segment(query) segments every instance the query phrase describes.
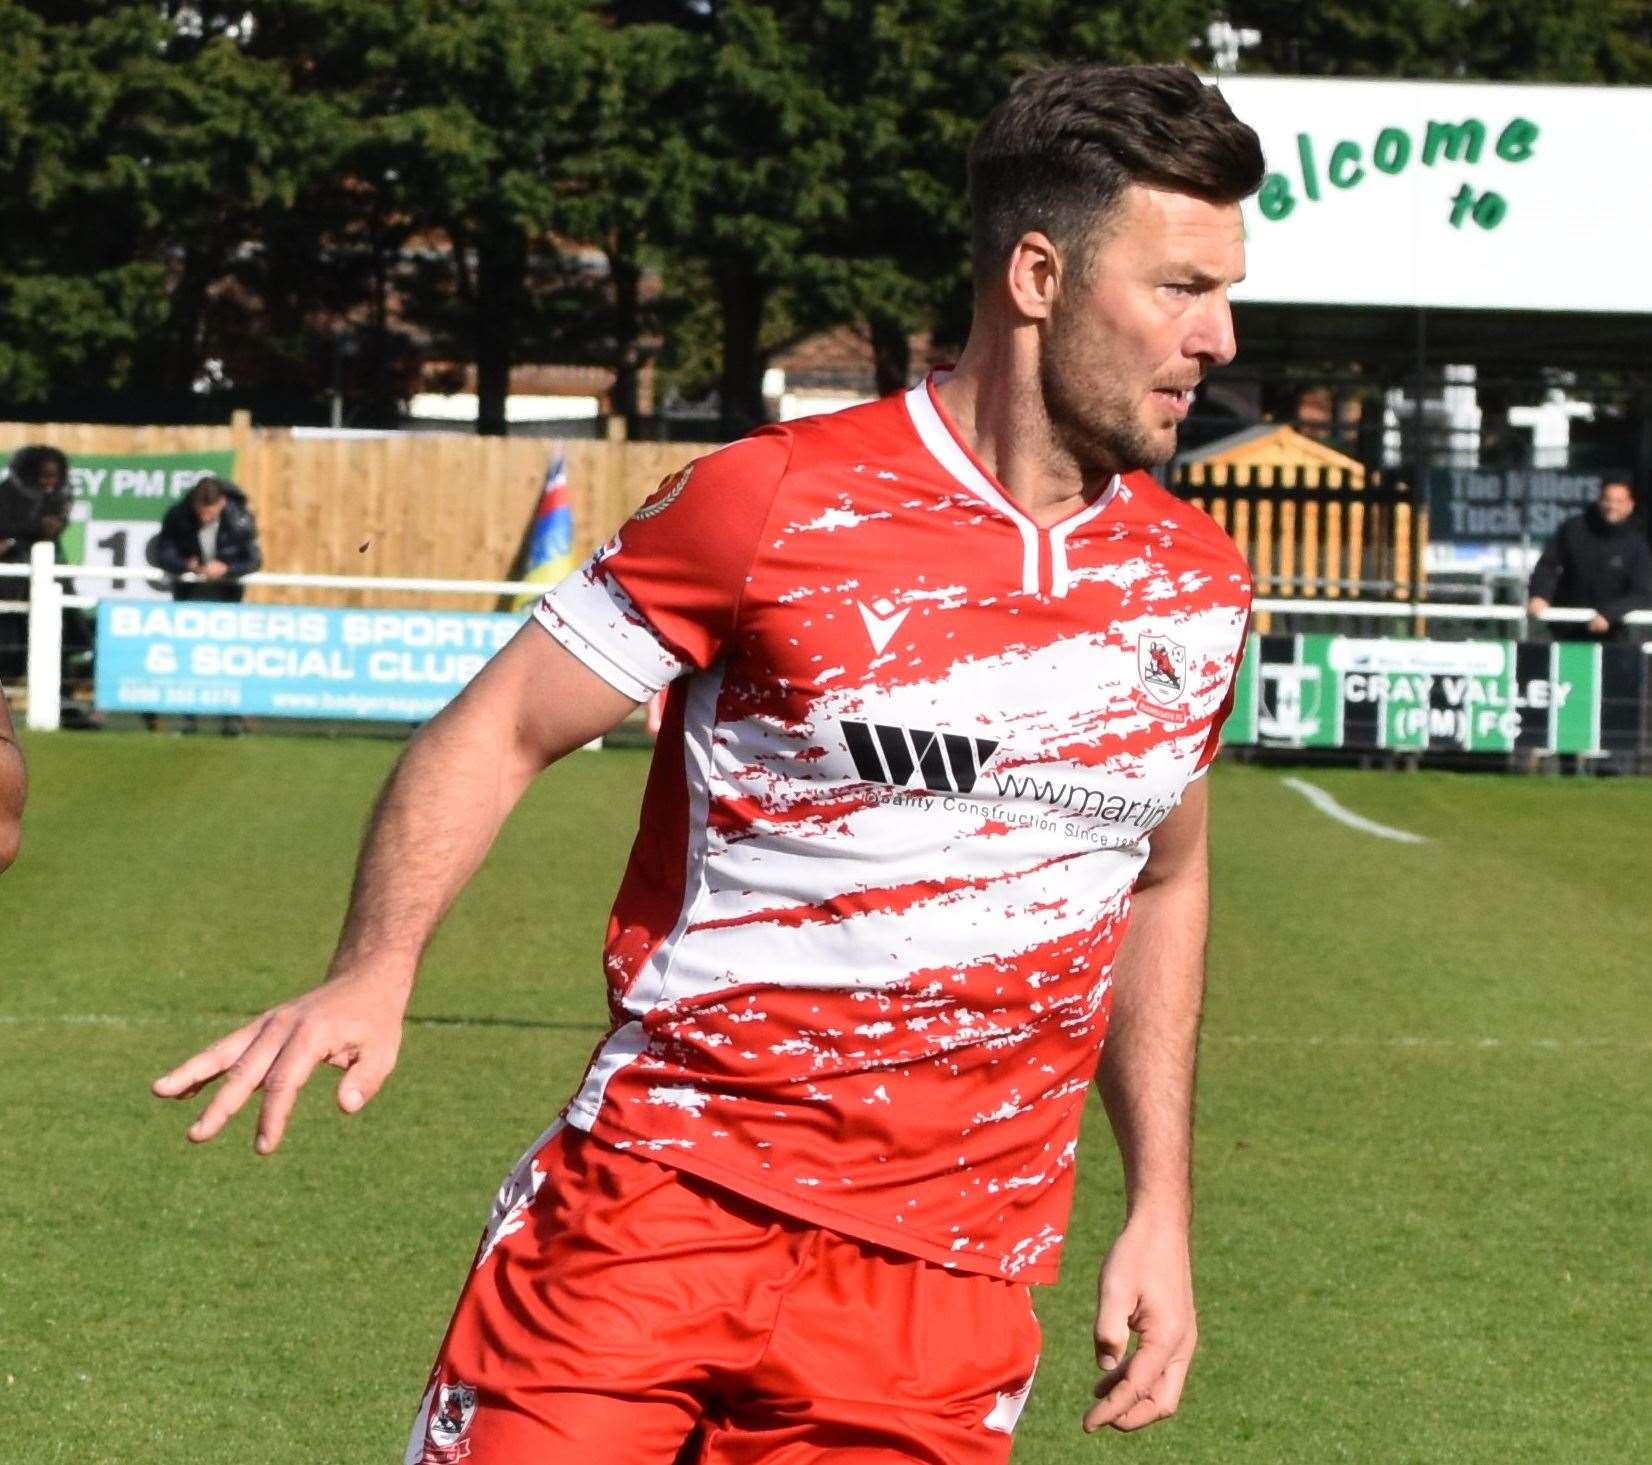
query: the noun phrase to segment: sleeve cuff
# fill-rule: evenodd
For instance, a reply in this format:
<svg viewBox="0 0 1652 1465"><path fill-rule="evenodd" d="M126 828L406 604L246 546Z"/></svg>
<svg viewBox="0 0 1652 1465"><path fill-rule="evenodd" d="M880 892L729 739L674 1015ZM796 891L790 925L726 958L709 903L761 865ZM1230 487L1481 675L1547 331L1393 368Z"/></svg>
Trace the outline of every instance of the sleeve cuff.
<svg viewBox="0 0 1652 1465"><path fill-rule="evenodd" d="M689 668L662 643L625 591L587 565L576 571L539 600L532 617L575 658L612 687L635 702L646 702Z"/></svg>

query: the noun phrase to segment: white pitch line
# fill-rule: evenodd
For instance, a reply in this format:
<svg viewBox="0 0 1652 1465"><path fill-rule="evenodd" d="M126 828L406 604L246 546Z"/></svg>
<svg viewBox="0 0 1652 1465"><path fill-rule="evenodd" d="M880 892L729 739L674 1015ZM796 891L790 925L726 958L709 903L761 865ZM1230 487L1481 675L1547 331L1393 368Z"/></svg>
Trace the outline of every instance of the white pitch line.
<svg viewBox="0 0 1652 1465"><path fill-rule="evenodd" d="M1652 1050L1652 1039L1617 1037L1533 1037L1396 1035L1375 1037L1361 1034L1327 1035L1205 1033L1204 1042L1240 1047L1269 1046L1303 1049L1336 1047L1525 1049L1609 1049ZM96 1026L119 1027L197 1023L220 1023L226 1020L223 1014L186 1013L169 1016L154 1014L0 1014L0 1027L61 1026ZM476 1030L495 1027L499 1024L411 1018L405 1022L412 1027Z"/></svg>
<svg viewBox="0 0 1652 1465"><path fill-rule="evenodd" d="M1356 830L1378 837L1407 844L1420 844L1429 842L1425 836L1381 824L1358 815L1347 809L1326 792L1315 785L1294 777L1284 777L1281 781L1283 785L1302 795L1321 812L1336 821Z"/></svg>

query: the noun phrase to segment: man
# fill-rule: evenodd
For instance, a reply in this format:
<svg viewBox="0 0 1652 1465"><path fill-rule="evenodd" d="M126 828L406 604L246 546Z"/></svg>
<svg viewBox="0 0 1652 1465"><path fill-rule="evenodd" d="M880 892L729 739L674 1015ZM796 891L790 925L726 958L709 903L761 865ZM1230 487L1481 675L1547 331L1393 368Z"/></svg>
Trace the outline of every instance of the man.
<svg viewBox="0 0 1652 1465"><path fill-rule="evenodd" d="M1249 614L1246 566L1217 528L1134 469L1169 459L1195 386L1235 352L1227 290L1244 272L1240 200L1261 183L1261 151L1217 94L1184 69L1072 67L1030 78L987 120L971 151L977 316L958 368L881 402L757 433L695 463L667 483L410 746L380 801L328 982L219 1041L156 1082L168 1098L226 1079L189 1134L209 1140L261 1085L258 1150L279 1144L296 1091L322 1059L346 1068L339 1105L357 1111L390 1073L419 952L534 774L669 683L667 715L604 953L614 1024L571 1102L502 1188L415 1424L407 1461L698 1460L1006 1460L1040 1347L1027 1284L1053 1280L1072 1191L1079 1116L1112 1012L1101 1090L1123 1157L1129 1218L1102 1268L1095 1340L1100 1378L1084 1427L1133 1429L1174 1412L1196 1341L1189 1255L1192 1086L1206 923L1205 782Z"/></svg>
<svg viewBox="0 0 1652 1465"><path fill-rule="evenodd" d="M245 592L240 578L255 572L263 565L257 525L244 492L236 484L209 474L198 480L188 494L170 507L152 544L151 557L156 566L173 576L199 575L199 581L176 580L172 586L174 599L240 602Z"/></svg>
<svg viewBox="0 0 1652 1465"><path fill-rule="evenodd" d="M15 861L20 846L22 817L26 795L26 769L21 749L16 740L6 699L0 694L0 873Z"/></svg>
<svg viewBox="0 0 1652 1465"><path fill-rule="evenodd" d="M1595 505L1564 521L1549 540L1533 570L1529 584L1528 614L1538 618L1552 606L1592 608L1594 617L1585 623L1555 622L1551 628L1556 639L1605 641L1631 639L1633 628L1623 624L1623 617L1636 610L1652 609L1652 552L1634 519L1635 499L1629 483L1621 479L1605 482Z"/></svg>
<svg viewBox="0 0 1652 1465"><path fill-rule="evenodd" d="M56 545L68 521L70 496L68 459L59 449L44 444L22 446L13 453L4 476L0 476L0 563L28 564L34 543L45 541ZM26 655L26 616L0 615L0 679L22 676ZM65 611L65 648L88 649L91 639L79 611ZM27 601L30 593L28 580L8 577L0 580L0 600Z"/></svg>
<svg viewBox="0 0 1652 1465"><path fill-rule="evenodd" d="M240 603L246 593L240 578L262 568L262 556L256 521L242 489L227 480L208 474L197 481L188 494L169 508L150 547L149 558L159 568L179 578L171 581L174 600ZM239 735L247 730L248 720L235 714L223 717L220 730L226 735ZM198 724L194 714L184 714L182 730L193 734ZM152 731L160 725L157 714L145 713L144 722Z"/></svg>

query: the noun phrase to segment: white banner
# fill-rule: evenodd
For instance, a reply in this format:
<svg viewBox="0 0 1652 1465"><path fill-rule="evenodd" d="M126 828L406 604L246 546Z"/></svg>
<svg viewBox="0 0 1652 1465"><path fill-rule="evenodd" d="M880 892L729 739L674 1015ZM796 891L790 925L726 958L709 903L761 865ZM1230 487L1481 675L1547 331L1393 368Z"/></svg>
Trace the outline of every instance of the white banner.
<svg viewBox="0 0 1652 1465"><path fill-rule="evenodd" d="M1652 271L1645 265L1652 242L1652 89L1229 76L1219 86L1237 115L1259 131L1270 171L1260 195L1246 202L1248 279L1233 298L1261 302L1633 312L1652 312Z"/></svg>

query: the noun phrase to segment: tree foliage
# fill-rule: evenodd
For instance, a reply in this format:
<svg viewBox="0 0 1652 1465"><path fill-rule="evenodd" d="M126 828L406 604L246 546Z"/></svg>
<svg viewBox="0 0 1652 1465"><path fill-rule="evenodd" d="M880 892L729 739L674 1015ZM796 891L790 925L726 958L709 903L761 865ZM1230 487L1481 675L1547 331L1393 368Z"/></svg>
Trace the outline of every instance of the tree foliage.
<svg viewBox="0 0 1652 1465"><path fill-rule="evenodd" d="M1245 68L1311 74L1645 83L1652 80L1652 5L1640 0L1165 1L1153 6L1055 0L198 0L0 0L9 56L0 118L0 397L21 405L77 389L188 388L215 359L238 385L312 400L340 383L365 411L389 418L425 360L469 363L479 384L483 430L501 430L511 365L528 360L611 366L616 407L635 411L643 366L659 359L689 393L716 388L731 428L760 416L763 371L777 349L813 330L848 323L868 340L884 388L905 381L914 333L958 343L969 318L964 158L973 128L1022 71L1058 59L1200 59L1206 26L1221 16L1263 32Z"/></svg>

